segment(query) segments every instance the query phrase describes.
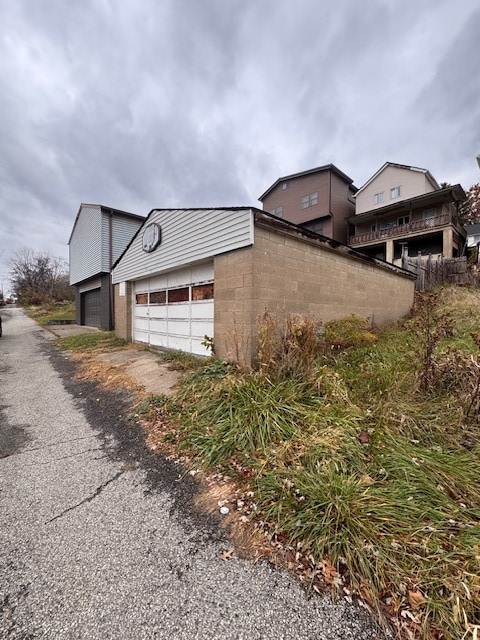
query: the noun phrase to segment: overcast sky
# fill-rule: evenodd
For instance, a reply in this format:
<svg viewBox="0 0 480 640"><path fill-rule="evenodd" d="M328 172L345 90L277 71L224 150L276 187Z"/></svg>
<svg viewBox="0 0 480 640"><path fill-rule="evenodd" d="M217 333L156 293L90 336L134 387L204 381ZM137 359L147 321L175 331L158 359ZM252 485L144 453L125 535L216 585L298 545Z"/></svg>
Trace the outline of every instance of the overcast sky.
<svg viewBox="0 0 480 640"><path fill-rule="evenodd" d="M480 152L480 5L478 0L93 0L0 0L0 255L0 280L9 272L5 262L12 250L27 246L66 258L68 238L81 201L100 203L144 215L156 207L259 205L257 199L277 177L333 162L360 186L387 160L428 168L439 181L460 182L465 189L480 180L480 171L474 157Z"/></svg>

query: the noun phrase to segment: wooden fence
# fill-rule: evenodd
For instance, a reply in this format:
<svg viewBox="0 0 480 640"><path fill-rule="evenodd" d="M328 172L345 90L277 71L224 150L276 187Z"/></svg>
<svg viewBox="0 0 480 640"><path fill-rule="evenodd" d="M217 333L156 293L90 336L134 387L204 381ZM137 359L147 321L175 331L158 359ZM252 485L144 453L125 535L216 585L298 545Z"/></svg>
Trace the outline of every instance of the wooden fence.
<svg viewBox="0 0 480 640"><path fill-rule="evenodd" d="M480 287L480 271L468 266L466 257L447 259L439 258L430 256L426 259L422 257L408 257L404 256L402 260L402 267L416 274L417 277L415 285L416 290L422 292L427 291L438 285L445 284L450 284L467 285Z"/></svg>

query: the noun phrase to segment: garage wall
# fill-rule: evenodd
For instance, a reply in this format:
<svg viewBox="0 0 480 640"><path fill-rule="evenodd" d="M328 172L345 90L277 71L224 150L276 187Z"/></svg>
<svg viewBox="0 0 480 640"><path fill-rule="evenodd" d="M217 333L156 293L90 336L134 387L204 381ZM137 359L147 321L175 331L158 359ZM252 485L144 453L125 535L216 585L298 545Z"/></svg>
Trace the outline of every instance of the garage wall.
<svg viewBox="0 0 480 640"><path fill-rule="evenodd" d="M115 334L119 337L130 342L132 339L132 284L127 282L128 283L123 283L122 292L123 295L120 295L120 284L114 285L115 329Z"/></svg>
<svg viewBox="0 0 480 640"><path fill-rule="evenodd" d="M324 322L354 313L369 318L379 326L400 319L409 312L413 302L414 280L392 269L329 249L323 245L264 227L256 224L254 244L251 248L215 258L215 338L216 353L220 358L237 359L238 353L243 364L250 364L256 351L257 329L260 318L267 307L271 314L282 316L291 312L314 317Z"/></svg>

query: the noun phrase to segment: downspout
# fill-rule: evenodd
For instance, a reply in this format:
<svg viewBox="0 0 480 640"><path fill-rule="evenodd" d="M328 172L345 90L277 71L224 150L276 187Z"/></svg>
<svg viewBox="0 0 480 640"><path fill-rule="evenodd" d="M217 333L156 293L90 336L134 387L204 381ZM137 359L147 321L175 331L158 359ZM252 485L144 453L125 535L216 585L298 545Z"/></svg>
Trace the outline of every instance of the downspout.
<svg viewBox="0 0 480 640"><path fill-rule="evenodd" d="M114 320L115 316L114 309L115 302L114 301L114 294L112 278L113 254L113 212L114 211L110 210L109 221L109 271L110 277L109 281L110 311L110 329L114 328Z"/></svg>
<svg viewBox="0 0 480 640"><path fill-rule="evenodd" d="M331 169L329 172L329 204L328 209L330 214L332 218L332 238L335 239L335 220L333 214L332 216L331 207Z"/></svg>

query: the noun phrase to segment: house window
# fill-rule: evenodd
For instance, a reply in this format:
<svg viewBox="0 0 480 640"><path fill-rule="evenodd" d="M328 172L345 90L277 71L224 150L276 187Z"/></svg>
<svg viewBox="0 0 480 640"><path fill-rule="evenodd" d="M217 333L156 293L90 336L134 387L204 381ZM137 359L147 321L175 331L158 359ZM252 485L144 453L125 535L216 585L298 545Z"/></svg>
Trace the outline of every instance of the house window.
<svg viewBox="0 0 480 640"><path fill-rule="evenodd" d="M284 182L283 184L282 182L282 190L285 190L289 188L289 184L288 182Z"/></svg>
<svg viewBox="0 0 480 640"><path fill-rule="evenodd" d="M148 302L148 293L138 293L140 294L136 294L136 304L147 304Z"/></svg>
<svg viewBox="0 0 480 640"><path fill-rule="evenodd" d="M390 189L390 198L393 199L400 197L401 187L399 186L396 187Z"/></svg>
<svg viewBox="0 0 480 640"><path fill-rule="evenodd" d="M318 204L318 192L314 192L314 193L304 196L301 199L301 205L303 209L310 207Z"/></svg>
<svg viewBox="0 0 480 640"><path fill-rule="evenodd" d="M403 216L398 219L398 225L401 226L409 224L409 216Z"/></svg>
<svg viewBox="0 0 480 640"><path fill-rule="evenodd" d="M283 206L280 205L271 210L270 213L279 217L283 217Z"/></svg>
<svg viewBox="0 0 480 640"><path fill-rule="evenodd" d="M166 292L167 291L164 290L160 291L150 292L149 300L150 304L165 304L166 302Z"/></svg>
<svg viewBox="0 0 480 640"><path fill-rule="evenodd" d="M374 203L377 204L382 203L384 200L384 192L380 192L375 194L374 195Z"/></svg>
<svg viewBox="0 0 480 640"><path fill-rule="evenodd" d="M435 208L431 208L433 209L430 209L423 211L423 219L429 219L433 218L437 215L437 211Z"/></svg>

